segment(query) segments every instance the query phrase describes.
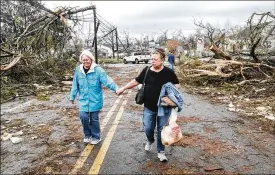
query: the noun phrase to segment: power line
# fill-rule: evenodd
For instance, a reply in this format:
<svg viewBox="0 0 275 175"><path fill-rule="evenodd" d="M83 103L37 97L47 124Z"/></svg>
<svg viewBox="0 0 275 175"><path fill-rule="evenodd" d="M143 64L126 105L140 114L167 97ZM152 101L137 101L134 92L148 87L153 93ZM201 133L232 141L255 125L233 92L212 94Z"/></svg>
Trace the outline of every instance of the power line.
<svg viewBox="0 0 275 175"><path fill-rule="evenodd" d="M116 27L113 26L109 27L106 23L105 25L105 22L99 19L98 19L104 26L111 30Z"/></svg>
<svg viewBox="0 0 275 175"><path fill-rule="evenodd" d="M115 28L114 25L111 24L101 16L102 15L96 14L101 18L111 26L114 28Z"/></svg>

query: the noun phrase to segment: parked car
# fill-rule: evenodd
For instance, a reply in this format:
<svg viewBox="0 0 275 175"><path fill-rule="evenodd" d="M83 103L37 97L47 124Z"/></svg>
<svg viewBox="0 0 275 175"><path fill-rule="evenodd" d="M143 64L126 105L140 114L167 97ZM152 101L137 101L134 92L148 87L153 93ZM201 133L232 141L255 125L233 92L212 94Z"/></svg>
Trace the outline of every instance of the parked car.
<svg viewBox="0 0 275 175"><path fill-rule="evenodd" d="M133 52L129 55L131 56L127 56L123 58L123 63L126 64L129 62L131 62L135 64L139 64L139 62L143 62L148 63L151 58L150 53L148 52L140 53L142 52Z"/></svg>

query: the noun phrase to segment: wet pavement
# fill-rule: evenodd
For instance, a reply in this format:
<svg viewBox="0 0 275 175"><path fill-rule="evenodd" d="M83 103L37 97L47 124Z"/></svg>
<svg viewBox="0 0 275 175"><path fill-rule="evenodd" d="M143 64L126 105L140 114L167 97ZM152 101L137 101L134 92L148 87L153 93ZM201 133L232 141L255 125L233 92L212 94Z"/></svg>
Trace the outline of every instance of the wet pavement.
<svg viewBox="0 0 275 175"><path fill-rule="evenodd" d="M183 88L184 102L183 110L178 115L178 123L181 127L183 134L183 138L173 146L165 148L169 162L163 163L158 161L155 142L150 153L144 150L146 138L142 128L143 107L134 103L135 87L129 94L125 92L118 102L118 97L112 92L104 87L104 107L100 113L101 123L111 109L113 113L102 132L102 142L94 146L90 153L86 158L84 164L78 169L78 173L87 174L92 168L97 168L99 174L185 174L189 173L204 174L275 174L275 136L261 129L252 121L246 120L229 111L222 105L212 104L196 96L185 93ZM19 99L1 105L1 133L14 133L18 131L23 131L22 142L14 144L9 140L1 141L1 174L27 173L31 174L52 173L58 173L67 174L71 172L86 146L82 142L83 138L82 129L78 114L77 104L71 104L68 100L69 91L50 96L50 101L39 101L34 97L29 97L25 99ZM130 64L122 65L105 65L105 69L112 78L120 85L124 85L133 78L147 64ZM96 162L102 162L95 166ZM118 118L121 111L121 118ZM115 108L111 107L117 104Z"/></svg>

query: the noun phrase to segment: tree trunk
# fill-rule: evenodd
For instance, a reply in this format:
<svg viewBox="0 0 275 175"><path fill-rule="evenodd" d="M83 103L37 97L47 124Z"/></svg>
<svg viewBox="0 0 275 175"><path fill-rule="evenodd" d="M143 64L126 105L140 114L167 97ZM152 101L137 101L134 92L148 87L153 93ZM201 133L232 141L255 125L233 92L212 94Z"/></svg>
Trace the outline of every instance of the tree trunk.
<svg viewBox="0 0 275 175"><path fill-rule="evenodd" d="M220 59L232 60L231 56L230 56L225 53L219 48L213 44L212 44L209 49L215 54L215 58Z"/></svg>
<svg viewBox="0 0 275 175"><path fill-rule="evenodd" d="M259 63L260 61L255 53L255 50L261 39L261 36L256 42L256 43L252 45L250 52L250 53L252 57L256 63Z"/></svg>

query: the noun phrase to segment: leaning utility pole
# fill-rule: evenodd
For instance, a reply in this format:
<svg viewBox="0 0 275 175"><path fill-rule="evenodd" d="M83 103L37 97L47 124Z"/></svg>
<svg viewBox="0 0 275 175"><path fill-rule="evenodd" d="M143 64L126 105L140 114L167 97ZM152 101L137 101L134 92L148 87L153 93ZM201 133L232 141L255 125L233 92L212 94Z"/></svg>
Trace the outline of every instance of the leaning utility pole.
<svg viewBox="0 0 275 175"><path fill-rule="evenodd" d="M95 59L96 63L98 63L98 59L97 48L97 33L96 30L97 32L97 28L96 19L97 19L96 14L96 8L94 4L93 6L94 20L94 43L95 55Z"/></svg>

